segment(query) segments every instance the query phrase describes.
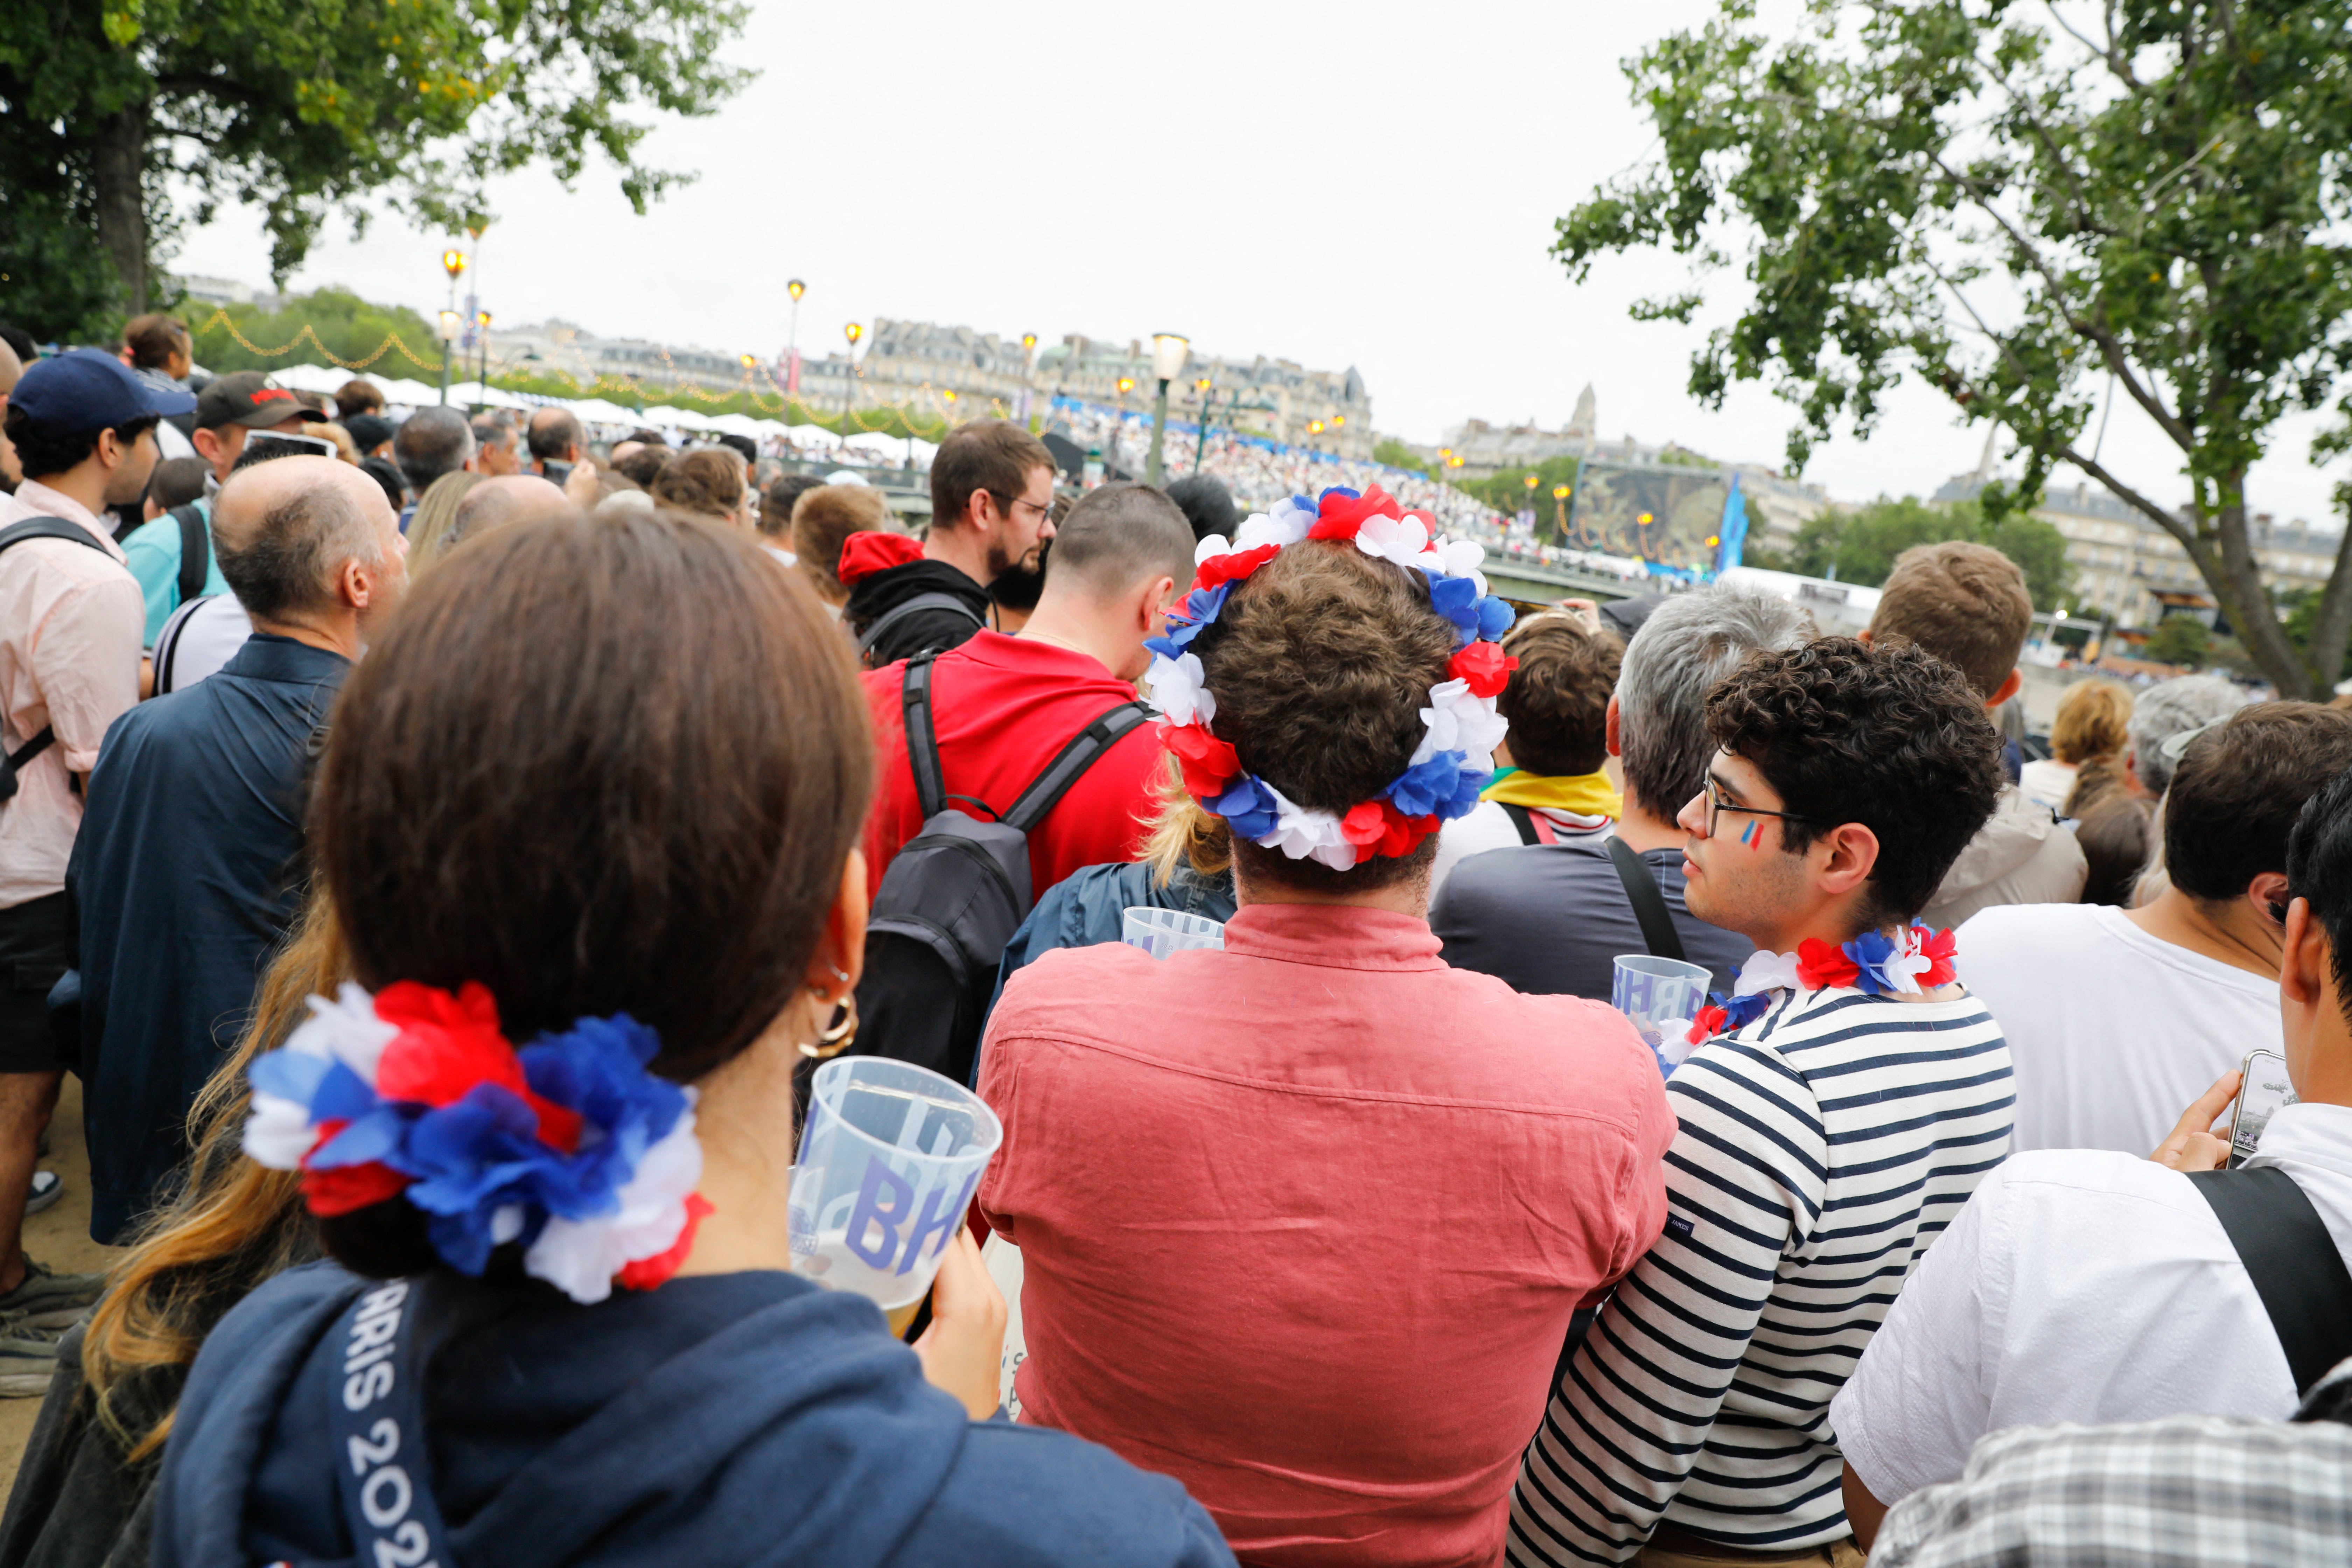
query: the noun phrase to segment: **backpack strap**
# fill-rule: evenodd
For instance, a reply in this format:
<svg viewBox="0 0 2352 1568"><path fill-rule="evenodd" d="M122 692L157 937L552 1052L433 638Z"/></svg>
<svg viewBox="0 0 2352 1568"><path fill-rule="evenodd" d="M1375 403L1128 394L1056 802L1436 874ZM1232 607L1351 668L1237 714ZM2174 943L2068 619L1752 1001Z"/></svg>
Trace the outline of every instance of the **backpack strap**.
<svg viewBox="0 0 2352 1568"><path fill-rule="evenodd" d="M1130 699L1106 710L1072 739L1025 789L1001 820L1024 833L1032 831L1076 783L1110 747L1150 716L1151 710L1143 703Z"/></svg>
<svg viewBox="0 0 2352 1568"><path fill-rule="evenodd" d="M899 621L920 612L935 610L953 611L970 620L976 630L984 627L984 619L959 596L943 592L932 592L916 595L877 617L857 638L861 654L869 653L887 630Z"/></svg>
<svg viewBox="0 0 2352 1568"><path fill-rule="evenodd" d="M1606 842L1606 847L1635 915L1649 953L1683 962L1685 953L1653 869L1624 840L1612 834Z"/></svg>
<svg viewBox="0 0 2352 1568"><path fill-rule="evenodd" d="M902 681L902 714L908 759L917 790L920 819L927 821L945 808L946 799L942 767L932 711L932 667L936 652L925 652L908 659Z"/></svg>
<svg viewBox="0 0 2352 1568"><path fill-rule="evenodd" d="M2352 1276L2325 1224L2308 1197L2283 1169L2266 1166L2191 1173L2188 1176L2213 1210L2250 1276L2284 1352L2299 1397L2352 1351Z"/></svg>
<svg viewBox="0 0 2352 1568"><path fill-rule="evenodd" d="M1522 846L1532 847L1539 842L1531 811L1526 806L1510 803L1498 803L1515 827Z"/></svg>
<svg viewBox="0 0 2352 1568"><path fill-rule="evenodd" d="M37 539L58 539L78 543L108 553L88 530L60 517L41 516L24 520L0 530L0 554L19 543ZM0 779L5 779L5 793L0 793L0 802L12 797L16 792L16 773L55 742L54 728L47 725L18 750L5 756L5 764L0 764Z"/></svg>
<svg viewBox="0 0 2352 1568"><path fill-rule="evenodd" d="M211 566L211 546L206 517L199 503L191 502L173 509L170 514L178 523L181 540L180 560L176 584L181 604L202 595Z"/></svg>

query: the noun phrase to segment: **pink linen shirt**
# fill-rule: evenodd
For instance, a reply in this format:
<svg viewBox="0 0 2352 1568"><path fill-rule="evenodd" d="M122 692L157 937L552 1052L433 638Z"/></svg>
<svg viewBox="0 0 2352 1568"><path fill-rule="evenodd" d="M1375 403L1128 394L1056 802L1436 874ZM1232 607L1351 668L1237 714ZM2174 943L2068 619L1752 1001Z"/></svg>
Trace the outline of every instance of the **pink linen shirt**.
<svg viewBox="0 0 2352 1568"><path fill-rule="evenodd" d="M81 799L70 787L69 774L89 773L110 725L137 702L145 611L142 592L107 528L76 500L38 482L27 481L12 496L0 496L0 528L39 516L56 516L89 530L105 552L64 540L32 540L0 553L0 742L12 754L47 726L55 729L55 742L20 771L16 795L0 807L0 909L60 891L82 812Z"/></svg>
<svg viewBox="0 0 2352 1568"><path fill-rule="evenodd" d="M1180 952L1160 963L1124 944L1053 951L1013 977L991 1018L980 1091L1003 1120L1006 1139L978 1194L984 1215L1023 1251L1026 1359L1016 1378L1025 1420L1063 1428L1177 1479L1209 1510L1244 1563L1490 1564L1498 1560L1518 1459L1540 1421L1571 1314L1629 1270L1661 1233L1666 1215L1662 1159L1676 1131L1654 1058L1621 1015L1589 1000L1518 994L1489 976L1447 967L1424 920L1360 908L1255 904L1227 923L1224 950Z"/></svg>

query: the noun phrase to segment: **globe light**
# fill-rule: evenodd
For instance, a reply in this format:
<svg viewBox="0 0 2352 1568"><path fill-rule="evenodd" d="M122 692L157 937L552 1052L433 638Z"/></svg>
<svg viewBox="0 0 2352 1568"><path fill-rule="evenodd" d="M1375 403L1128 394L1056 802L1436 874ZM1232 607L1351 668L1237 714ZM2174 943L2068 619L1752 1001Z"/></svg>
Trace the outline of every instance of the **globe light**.
<svg viewBox="0 0 2352 1568"><path fill-rule="evenodd" d="M1117 379L1116 384L1118 392L1123 397L1131 391L1136 383L1131 376L1122 376Z"/></svg>
<svg viewBox="0 0 2352 1568"><path fill-rule="evenodd" d="M445 250L441 261L453 282L466 268L468 260L464 253L454 248Z"/></svg>
<svg viewBox="0 0 2352 1568"><path fill-rule="evenodd" d="M845 336L853 350L863 335L862 324L853 321L846 324L845 331Z"/></svg>
<svg viewBox="0 0 2352 1568"><path fill-rule="evenodd" d="M1189 340L1181 334L1163 332L1152 335L1152 374L1155 379L1162 382L1171 381L1180 374L1189 356Z"/></svg>
<svg viewBox="0 0 2352 1568"><path fill-rule="evenodd" d="M1538 475L1530 473L1524 477L1524 483L1527 489L1531 492L1537 489L1539 484L1539 479Z"/></svg>
<svg viewBox="0 0 2352 1568"><path fill-rule="evenodd" d="M803 280L796 279L789 279L786 287L790 299L796 304L803 295L806 286Z"/></svg>
<svg viewBox="0 0 2352 1568"><path fill-rule="evenodd" d="M455 341L460 332L460 317L458 312L453 310L445 310L438 312L436 326L436 337L445 343Z"/></svg>

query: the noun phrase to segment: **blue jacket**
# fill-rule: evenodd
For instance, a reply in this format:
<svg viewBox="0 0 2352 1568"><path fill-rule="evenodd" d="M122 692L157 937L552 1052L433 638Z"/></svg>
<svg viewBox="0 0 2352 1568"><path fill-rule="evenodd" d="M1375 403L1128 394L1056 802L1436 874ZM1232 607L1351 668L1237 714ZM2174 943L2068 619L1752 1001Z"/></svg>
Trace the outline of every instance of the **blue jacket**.
<svg viewBox="0 0 2352 1568"><path fill-rule="evenodd" d="M208 679L132 708L110 727L89 781L85 816L68 864L84 1000L80 1071L93 1188L91 1236L106 1243L152 1205L157 1187L185 1157L184 1123L194 1099L244 1030L259 975L299 909L304 883L300 860L310 743L351 666L340 654L258 632Z"/></svg>
<svg viewBox="0 0 2352 1568"><path fill-rule="evenodd" d="M1052 1430L969 1421L960 1404L923 1382L919 1363L868 1302L780 1272L686 1278L583 1308L546 1289L437 1280L463 1296L469 1323L434 1353L424 1377L430 1486L447 1528L451 1568L660 1568L773 1564L804 1568L1229 1568L1234 1560L1206 1513L1173 1480L1138 1470L1106 1449ZM205 1568L287 1561L316 1568L356 1565L337 1491L329 1412L344 1376L331 1329L365 1282L329 1263L281 1274L235 1309L209 1337L190 1374L163 1464L154 1512L152 1568Z"/></svg>

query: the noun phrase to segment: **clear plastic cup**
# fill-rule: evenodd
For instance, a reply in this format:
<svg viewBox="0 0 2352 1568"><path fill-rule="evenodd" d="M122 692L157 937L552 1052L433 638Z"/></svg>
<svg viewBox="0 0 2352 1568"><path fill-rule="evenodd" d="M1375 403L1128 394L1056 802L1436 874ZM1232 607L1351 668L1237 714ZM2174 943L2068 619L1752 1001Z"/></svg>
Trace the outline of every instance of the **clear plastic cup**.
<svg viewBox="0 0 2352 1568"><path fill-rule="evenodd" d="M814 1073L798 1163L792 1173L788 1220L794 1270L827 1287L864 1295L888 1314L894 1332L902 1331L930 1287L946 1247L961 1226L982 1174L1002 1140L1002 1125L991 1109L969 1089L930 1070L886 1058L859 1055L827 1061Z"/></svg>
<svg viewBox="0 0 2352 1568"><path fill-rule="evenodd" d="M1198 949L1222 949L1223 925L1220 921L1175 910L1149 907L1129 907L1123 910L1122 941L1160 959L1176 952Z"/></svg>
<svg viewBox="0 0 2352 1568"><path fill-rule="evenodd" d="M1688 1023L1706 1004L1711 978L1709 970L1695 963L1647 954L1629 954L1614 956L1611 1004L1632 1021L1646 1045L1664 1056L1664 1047L1683 1047L1686 1041L1664 1041L1663 1025L1674 1019ZM1671 1058L1678 1063L1680 1053Z"/></svg>

